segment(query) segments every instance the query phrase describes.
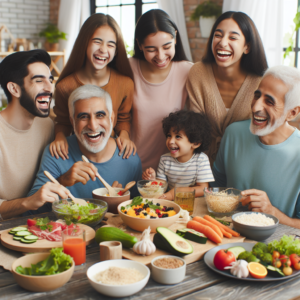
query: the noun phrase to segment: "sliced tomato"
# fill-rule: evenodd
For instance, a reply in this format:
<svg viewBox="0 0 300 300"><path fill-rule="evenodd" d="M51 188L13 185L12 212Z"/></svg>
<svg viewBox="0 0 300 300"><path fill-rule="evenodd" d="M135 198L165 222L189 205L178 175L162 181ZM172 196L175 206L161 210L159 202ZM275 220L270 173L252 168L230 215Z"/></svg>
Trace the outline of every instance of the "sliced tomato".
<svg viewBox="0 0 300 300"><path fill-rule="evenodd" d="M94 209L90 210L90 213L97 213L98 211L98 209Z"/></svg>
<svg viewBox="0 0 300 300"><path fill-rule="evenodd" d="M123 191L119 191L117 194L121 196L123 195Z"/></svg>
<svg viewBox="0 0 300 300"><path fill-rule="evenodd" d="M28 227L30 227L36 225L36 223L37 221L33 219L27 219L27 223Z"/></svg>
<svg viewBox="0 0 300 300"><path fill-rule="evenodd" d="M161 186L164 184L161 182L158 184Z"/></svg>
<svg viewBox="0 0 300 300"><path fill-rule="evenodd" d="M158 182L154 181L150 184L153 185L158 185Z"/></svg>

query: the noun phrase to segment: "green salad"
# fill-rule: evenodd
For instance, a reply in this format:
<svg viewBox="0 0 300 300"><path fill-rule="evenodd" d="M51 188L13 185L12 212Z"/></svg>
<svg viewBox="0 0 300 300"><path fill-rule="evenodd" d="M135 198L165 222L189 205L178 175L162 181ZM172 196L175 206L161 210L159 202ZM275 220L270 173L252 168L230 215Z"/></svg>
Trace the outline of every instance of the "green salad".
<svg viewBox="0 0 300 300"><path fill-rule="evenodd" d="M101 219L107 208L96 204L90 203L89 202L87 206L81 206L77 204L65 204L61 203L56 206L55 210L57 213L59 218L61 218L65 220L67 224L68 225L72 223L77 223L88 224L93 223Z"/></svg>

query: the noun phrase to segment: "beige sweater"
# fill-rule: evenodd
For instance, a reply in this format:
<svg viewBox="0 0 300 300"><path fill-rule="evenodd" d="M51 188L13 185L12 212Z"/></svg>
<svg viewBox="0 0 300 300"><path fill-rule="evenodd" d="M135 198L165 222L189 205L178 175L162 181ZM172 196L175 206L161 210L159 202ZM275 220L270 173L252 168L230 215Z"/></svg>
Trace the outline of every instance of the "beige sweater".
<svg viewBox="0 0 300 300"><path fill-rule="evenodd" d="M30 129L28 130L20 130L16 129L6 122L0 114L0 196L0 206L3 200L10 200L25 197L31 188L35 178L44 149L54 138L54 126L53 121L49 118L42 118L36 117Z"/></svg>
<svg viewBox="0 0 300 300"><path fill-rule="evenodd" d="M231 107L227 112L226 108L218 88L213 72L211 64L205 64L201 62L197 62L190 70L187 82L187 89L189 97L187 104L190 109L196 112L204 112L208 117L212 127L212 143L209 150L206 152L209 157L211 164L215 161L220 142L225 130L231 123L243 120L249 119L251 115L251 104L254 92L257 88L262 78L256 75L249 74L246 78L235 97Z"/></svg>

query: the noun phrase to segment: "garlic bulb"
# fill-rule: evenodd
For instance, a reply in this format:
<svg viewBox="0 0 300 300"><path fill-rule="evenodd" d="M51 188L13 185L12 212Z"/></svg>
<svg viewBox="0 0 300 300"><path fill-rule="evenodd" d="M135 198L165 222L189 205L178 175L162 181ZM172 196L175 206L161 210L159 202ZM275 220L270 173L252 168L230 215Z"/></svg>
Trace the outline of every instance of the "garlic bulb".
<svg viewBox="0 0 300 300"><path fill-rule="evenodd" d="M156 251L156 248L154 244L150 239L150 234L151 230L150 225L147 230L146 228L142 234L141 238L142 239L133 246L133 251L138 254L142 255L146 255L146 256L150 255Z"/></svg>
<svg viewBox="0 0 300 300"><path fill-rule="evenodd" d="M244 260L237 260L239 261L232 262L230 266L225 267L225 269L230 269L230 273L233 275L238 277L239 278L244 278L248 277L249 273L248 267L248 262Z"/></svg>

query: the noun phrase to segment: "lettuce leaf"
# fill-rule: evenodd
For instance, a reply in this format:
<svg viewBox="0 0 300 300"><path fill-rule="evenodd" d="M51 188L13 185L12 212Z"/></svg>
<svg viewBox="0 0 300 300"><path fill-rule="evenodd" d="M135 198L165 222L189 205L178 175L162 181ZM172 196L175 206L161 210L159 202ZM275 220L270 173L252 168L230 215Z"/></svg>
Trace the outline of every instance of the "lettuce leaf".
<svg viewBox="0 0 300 300"><path fill-rule="evenodd" d="M271 253L276 250L282 254L288 255L288 256L293 253L300 255L300 240L296 238L295 240L294 236L289 236L285 235L279 240L274 240L268 244L268 252Z"/></svg>

